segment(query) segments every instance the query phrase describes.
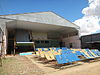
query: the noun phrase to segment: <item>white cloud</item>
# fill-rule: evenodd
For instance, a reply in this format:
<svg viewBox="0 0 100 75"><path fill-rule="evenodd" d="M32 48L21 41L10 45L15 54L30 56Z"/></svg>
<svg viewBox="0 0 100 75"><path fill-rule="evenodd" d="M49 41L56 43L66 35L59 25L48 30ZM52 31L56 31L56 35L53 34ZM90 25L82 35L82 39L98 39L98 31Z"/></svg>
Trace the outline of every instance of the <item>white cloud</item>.
<svg viewBox="0 0 100 75"><path fill-rule="evenodd" d="M82 18L75 21L73 22L76 24L79 26L80 26L80 31L81 35L85 35L93 33L97 31L98 30L100 30L100 0L88 0L89 4L89 6L83 9L82 12L84 15Z"/></svg>

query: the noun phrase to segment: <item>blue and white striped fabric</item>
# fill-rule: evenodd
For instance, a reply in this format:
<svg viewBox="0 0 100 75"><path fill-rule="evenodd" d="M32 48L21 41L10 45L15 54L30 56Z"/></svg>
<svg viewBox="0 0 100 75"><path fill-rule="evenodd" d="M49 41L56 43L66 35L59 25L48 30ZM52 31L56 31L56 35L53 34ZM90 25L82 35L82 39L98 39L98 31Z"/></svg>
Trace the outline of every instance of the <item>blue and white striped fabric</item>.
<svg viewBox="0 0 100 75"><path fill-rule="evenodd" d="M81 59L77 57L74 53L68 53L70 54L64 53L61 55L55 55L56 59L58 63L58 64L71 63L75 61L77 61L81 60Z"/></svg>
<svg viewBox="0 0 100 75"><path fill-rule="evenodd" d="M32 55L32 53L30 52L28 53L22 53L18 54L22 56L23 55Z"/></svg>

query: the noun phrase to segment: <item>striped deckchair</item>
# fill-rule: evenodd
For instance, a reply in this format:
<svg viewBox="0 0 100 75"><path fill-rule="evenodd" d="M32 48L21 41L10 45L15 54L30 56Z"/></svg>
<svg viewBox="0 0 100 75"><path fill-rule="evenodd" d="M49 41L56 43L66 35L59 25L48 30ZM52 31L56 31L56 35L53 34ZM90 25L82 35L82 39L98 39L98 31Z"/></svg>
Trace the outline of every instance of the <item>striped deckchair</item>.
<svg viewBox="0 0 100 75"><path fill-rule="evenodd" d="M69 48L65 47L60 48L63 50L67 50Z"/></svg>
<svg viewBox="0 0 100 75"><path fill-rule="evenodd" d="M75 54L78 56L82 56L81 52L79 51L75 51Z"/></svg>
<svg viewBox="0 0 100 75"><path fill-rule="evenodd" d="M49 52L44 52L45 56L47 60L53 60L48 53Z"/></svg>
<svg viewBox="0 0 100 75"><path fill-rule="evenodd" d="M95 54L90 50L89 50L91 54L95 57L100 57Z"/></svg>
<svg viewBox="0 0 100 75"><path fill-rule="evenodd" d="M52 51L48 51L48 53L52 60L55 60L55 56L53 55Z"/></svg>
<svg viewBox="0 0 100 75"><path fill-rule="evenodd" d="M53 55L60 55L62 54L56 51L55 52L54 50Z"/></svg>
<svg viewBox="0 0 100 75"><path fill-rule="evenodd" d="M89 58L93 58L93 57L89 55L87 51L84 49L82 49L82 52Z"/></svg>
<svg viewBox="0 0 100 75"><path fill-rule="evenodd" d="M44 51L39 51L41 57L44 58L45 56Z"/></svg>
<svg viewBox="0 0 100 75"><path fill-rule="evenodd" d="M70 63L81 60L81 59L77 57L74 53L71 53L67 54L55 55L56 59L58 63L59 64Z"/></svg>
<svg viewBox="0 0 100 75"><path fill-rule="evenodd" d="M42 48L38 48L38 51L42 51Z"/></svg>
<svg viewBox="0 0 100 75"><path fill-rule="evenodd" d="M65 58L61 55L55 55L56 59L59 65L60 64L68 63Z"/></svg>
<svg viewBox="0 0 100 75"><path fill-rule="evenodd" d="M36 55L39 56L40 56L39 52L37 51L36 50Z"/></svg>
<svg viewBox="0 0 100 75"><path fill-rule="evenodd" d="M42 48L42 51L49 51L49 48Z"/></svg>
<svg viewBox="0 0 100 75"><path fill-rule="evenodd" d="M97 56L100 56L100 51L99 51L95 49L90 50Z"/></svg>
<svg viewBox="0 0 100 75"><path fill-rule="evenodd" d="M83 52L80 53L87 59L91 59Z"/></svg>
<svg viewBox="0 0 100 75"><path fill-rule="evenodd" d="M91 53L89 50L90 49L85 49L90 56L95 58Z"/></svg>

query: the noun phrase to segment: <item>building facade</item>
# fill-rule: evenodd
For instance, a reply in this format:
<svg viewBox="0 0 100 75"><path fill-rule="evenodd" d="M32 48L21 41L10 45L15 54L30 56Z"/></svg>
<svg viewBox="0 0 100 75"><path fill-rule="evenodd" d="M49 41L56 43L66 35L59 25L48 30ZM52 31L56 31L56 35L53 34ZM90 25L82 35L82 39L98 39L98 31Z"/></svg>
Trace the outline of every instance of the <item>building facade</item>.
<svg viewBox="0 0 100 75"><path fill-rule="evenodd" d="M52 12L40 12L38 13L28 13L22 14L6 15L1 15L0 18L0 27L4 33L4 48L5 54L13 52L14 47L15 49L14 45L17 43L23 42L24 43L34 42L35 47L61 47L76 48L80 48L80 42L78 34L79 27L76 25L72 23L58 15ZM17 47L16 48L17 50Z"/></svg>
<svg viewBox="0 0 100 75"><path fill-rule="evenodd" d="M94 34L83 36L81 38L81 44L82 48L86 48L95 49L99 49L100 51L100 33L96 33L98 34Z"/></svg>

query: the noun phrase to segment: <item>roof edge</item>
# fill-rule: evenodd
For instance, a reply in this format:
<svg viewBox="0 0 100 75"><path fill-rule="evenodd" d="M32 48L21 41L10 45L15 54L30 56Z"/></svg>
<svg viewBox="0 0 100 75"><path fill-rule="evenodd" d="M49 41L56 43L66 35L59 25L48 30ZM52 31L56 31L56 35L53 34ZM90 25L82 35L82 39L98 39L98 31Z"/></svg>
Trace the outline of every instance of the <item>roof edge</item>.
<svg viewBox="0 0 100 75"><path fill-rule="evenodd" d="M80 29L80 27L72 22L68 20L56 13L52 11L51 12L60 17L66 20L76 26Z"/></svg>
<svg viewBox="0 0 100 75"><path fill-rule="evenodd" d="M37 13L41 13L48 12L53 12L51 11L42 11L44 12L40 11L42 12L35 12L23 13L12 14L0 15L1 16L5 16L16 15L28 14L30 14L35 13L33 14Z"/></svg>
<svg viewBox="0 0 100 75"><path fill-rule="evenodd" d="M13 14L1 15L0 16L4 16L17 15L27 14L31 14L34 13L32 14L38 13L42 13L49 12L53 13L58 16L66 20L79 28L77 29L80 29L80 27L72 22L66 19L53 11L45 11L41 12L36 12L24 13Z"/></svg>

